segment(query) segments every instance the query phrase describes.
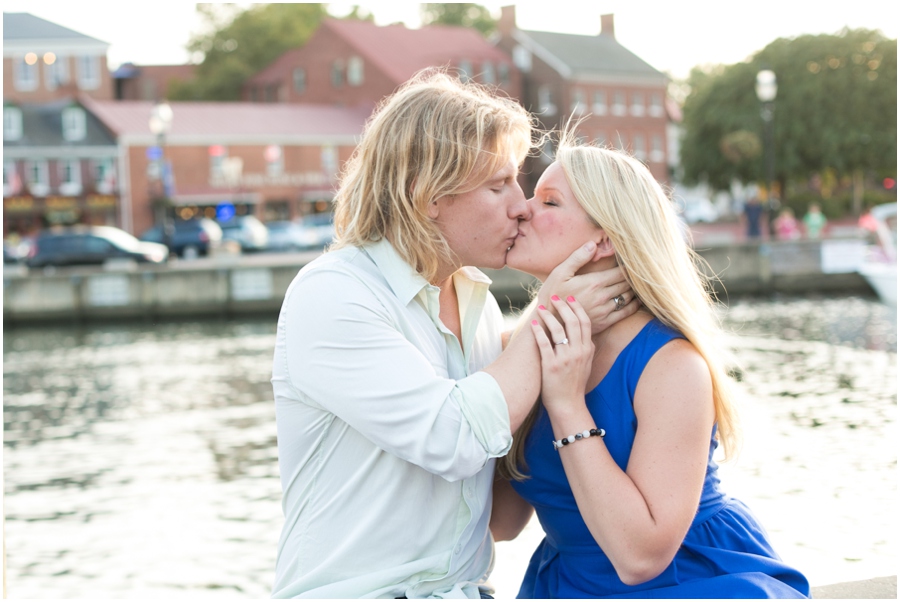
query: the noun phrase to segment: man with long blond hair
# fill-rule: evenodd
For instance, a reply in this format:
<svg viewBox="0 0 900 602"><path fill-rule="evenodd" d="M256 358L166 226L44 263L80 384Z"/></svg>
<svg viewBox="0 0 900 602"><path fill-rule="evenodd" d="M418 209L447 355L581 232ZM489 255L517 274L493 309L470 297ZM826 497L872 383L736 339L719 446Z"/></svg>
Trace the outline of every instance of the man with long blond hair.
<svg viewBox="0 0 900 602"><path fill-rule="evenodd" d="M480 597L491 566L492 544L488 528L494 459L507 453L515 430L529 412L540 390L539 355L531 332L515 336L502 352L500 310L488 290L489 280L473 266L501 269L527 215L525 197L517 182L518 169L532 145L532 120L519 104L439 72L419 74L380 105L370 119L357 150L345 168L335 203L336 240L330 251L302 269L288 289L279 319L273 373L285 523L280 540L273 597ZM598 331L634 312L631 292L618 269L578 278L573 273L593 258L593 246L578 249L548 280L545 294L576 295L590 308Z"/></svg>

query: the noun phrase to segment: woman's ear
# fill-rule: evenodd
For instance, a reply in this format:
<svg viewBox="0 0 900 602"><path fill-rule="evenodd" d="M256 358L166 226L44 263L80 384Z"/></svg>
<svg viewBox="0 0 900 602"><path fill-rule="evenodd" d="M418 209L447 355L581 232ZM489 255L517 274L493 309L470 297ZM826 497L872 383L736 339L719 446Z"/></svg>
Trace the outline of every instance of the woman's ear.
<svg viewBox="0 0 900 602"><path fill-rule="evenodd" d="M438 204L441 200L441 198L431 199L426 208L427 214L432 220L436 220L439 216L439 208Z"/></svg>
<svg viewBox="0 0 900 602"><path fill-rule="evenodd" d="M611 240L606 234L607 233L601 231L600 237L597 241L597 247L593 257L593 261L599 260L601 258L615 255L616 251Z"/></svg>

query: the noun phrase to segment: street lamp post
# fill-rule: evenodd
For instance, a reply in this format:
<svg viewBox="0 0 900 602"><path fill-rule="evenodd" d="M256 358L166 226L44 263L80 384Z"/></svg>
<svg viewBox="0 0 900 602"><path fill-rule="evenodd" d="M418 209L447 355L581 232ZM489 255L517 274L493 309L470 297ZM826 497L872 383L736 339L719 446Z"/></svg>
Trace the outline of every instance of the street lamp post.
<svg viewBox="0 0 900 602"><path fill-rule="evenodd" d="M156 136L157 146L147 153L151 161L149 173L151 181L156 180L156 193L151 189L151 198L156 198L159 223L162 229L163 242L168 246L171 241L171 234L167 211L167 193L165 181L165 159L164 152L166 135L171 128L173 117L173 112L169 104L163 100L154 104L149 120L149 129Z"/></svg>
<svg viewBox="0 0 900 602"><path fill-rule="evenodd" d="M756 94L762 105L761 110L761 115L764 125L765 169L767 200L767 210L769 214L769 230L770 236L774 236L774 222L775 200L772 194L774 179L775 156L773 126L775 103L777 92L777 82L775 73L771 70L765 69L758 72L756 79Z"/></svg>

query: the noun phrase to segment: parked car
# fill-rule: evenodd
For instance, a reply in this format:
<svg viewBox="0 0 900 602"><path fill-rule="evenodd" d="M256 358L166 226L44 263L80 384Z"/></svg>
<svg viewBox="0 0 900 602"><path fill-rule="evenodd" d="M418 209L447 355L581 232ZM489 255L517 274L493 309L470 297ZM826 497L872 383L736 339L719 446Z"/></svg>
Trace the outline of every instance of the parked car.
<svg viewBox="0 0 900 602"><path fill-rule="evenodd" d="M304 228L300 222L290 221L276 221L265 223L268 229L269 235L268 249L272 251L293 251L309 249L315 247L318 241L318 235L315 231L308 228Z"/></svg>
<svg viewBox="0 0 900 602"><path fill-rule="evenodd" d="M223 233L223 239L236 241L244 252L260 251L265 249L268 245L269 233L266 227L260 220L253 216L246 215L244 216L236 216L226 221L219 222Z"/></svg>
<svg viewBox="0 0 900 602"><path fill-rule="evenodd" d="M163 263L167 260L169 252L166 246L151 242L141 241L130 234L117 228L105 226L73 226L75 227L54 228L42 232L36 237L25 263L31 267L103 264L108 260L121 259L128 259L138 262Z"/></svg>
<svg viewBox="0 0 900 602"><path fill-rule="evenodd" d="M223 237L222 229L214 220L205 218L186 220L174 220L171 238L168 242L168 247L172 253L186 259L191 259L201 256L206 256L219 245ZM157 225L144 232L139 239L159 243L164 243L162 225Z"/></svg>
<svg viewBox="0 0 900 602"><path fill-rule="evenodd" d="M678 208L685 221L690 224L701 222L711 223L716 221L719 217L719 212L710 200L704 197L698 196L682 197L676 196L675 201Z"/></svg>
<svg viewBox="0 0 900 602"><path fill-rule="evenodd" d="M333 212L306 215L301 222L301 226L306 233L306 235L312 242L308 248L323 248L332 242L334 234Z"/></svg>

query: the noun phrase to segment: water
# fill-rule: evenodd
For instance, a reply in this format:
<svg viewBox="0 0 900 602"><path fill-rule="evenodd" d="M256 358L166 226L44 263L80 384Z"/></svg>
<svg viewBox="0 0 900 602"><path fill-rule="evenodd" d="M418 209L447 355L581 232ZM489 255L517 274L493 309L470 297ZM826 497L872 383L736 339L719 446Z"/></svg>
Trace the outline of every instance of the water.
<svg viewBox="0 0 900 602"><path fill-rule="evenodd" d="M224 599L269 596L276 544L282 521L270 379L274 320L248 321L8 330L4 337L4 472L8 593L15 598L131 597L148 596ZM780 553L819 585L896 573L896 313L866 298L739 300L725 313L726 327L740 334L729 341L742 365L740 389L744 398L744 449L738 461L722 467L723 480L729 492L747 502L767 526ZM541 532L533 523L517 541L498 544L494 583L501 597L512 597Z"/></svg>

